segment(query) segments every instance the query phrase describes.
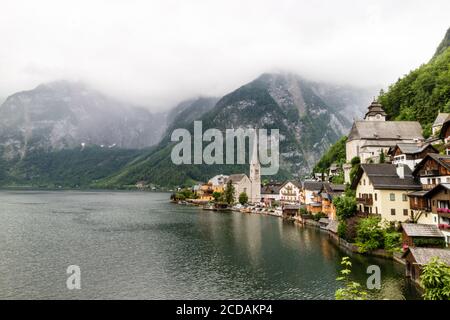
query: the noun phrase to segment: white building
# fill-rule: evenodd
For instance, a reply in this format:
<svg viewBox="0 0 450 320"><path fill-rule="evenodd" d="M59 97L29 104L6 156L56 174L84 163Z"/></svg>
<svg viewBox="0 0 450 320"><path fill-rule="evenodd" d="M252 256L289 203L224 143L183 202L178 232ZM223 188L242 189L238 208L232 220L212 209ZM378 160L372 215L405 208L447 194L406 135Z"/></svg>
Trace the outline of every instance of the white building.
<svg viewBox="0 0 450 320"><path fill-rule="evenodd" d="M363 120L354 121L353 125L350 131L346 145L346 159L348 163L355 157L359 157L362 163L366 163L372 161L377 163L381 152L386 154L389 149L399 143L417 143L424 140L420 123L416 121L386 121L386 114L379 103L374 101L369 107L367 112Z"/></svg>

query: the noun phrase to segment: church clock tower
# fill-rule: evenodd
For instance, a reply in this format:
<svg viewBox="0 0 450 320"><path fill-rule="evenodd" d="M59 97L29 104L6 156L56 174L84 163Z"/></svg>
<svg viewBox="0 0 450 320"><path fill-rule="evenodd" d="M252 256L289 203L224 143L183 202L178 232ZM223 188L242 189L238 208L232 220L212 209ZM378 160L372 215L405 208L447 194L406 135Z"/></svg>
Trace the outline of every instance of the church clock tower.
<svg viewBox="0 0 450 320"><path fill-rule="evenodd" d="M253 149L251 154L250 169L250 176L249 176L251 183L251 193L249 196L249 201L252 203L259 203L261 200L261 170L259 161L258 156L258 138L255 132L255 136L253 145Z"/></svg>

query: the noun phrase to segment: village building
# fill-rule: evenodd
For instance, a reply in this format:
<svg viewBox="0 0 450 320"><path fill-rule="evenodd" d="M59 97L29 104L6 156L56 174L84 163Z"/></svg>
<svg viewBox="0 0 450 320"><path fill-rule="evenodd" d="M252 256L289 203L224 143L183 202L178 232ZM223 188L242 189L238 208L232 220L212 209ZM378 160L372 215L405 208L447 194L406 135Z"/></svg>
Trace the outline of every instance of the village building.
<svg viewBox="0 0 450 320"><path fill-rule="evenodd" d="M445 243L443 234L436 225L425 224L409 223L402 223L400 228L402 233L402 242L404 247L437 247L442 248Z"/></svg>
<svg viewBox="0 0 450 320"><path fill-rule="evenodd" d="M429 190L433 188L437 185L441 183L450 183L450 155L443 155L431 153L424 157L422 161L416 165L416 167L413 172L414 177L420 180L420 182L424 190Z"/></svg>
<svg viewBox="0 0 450 320"><path fill-rule="evenodd" d="M425 198L427 198L429 205L429 209L433 218L433 222L442 232L445 237L446 244L450 246L450 183L441 183L434 188L430 190L425 194Z"/></svg>
<svg viewBox="0 0 450 320"><path fill-rule="evenodd" d="M444 123L448 120L450 119L450 114L448 113L443 113L439 112L433 124L432 125L432 134L433 136L437 136L440 133Z"/></svg>
<svg viewBox="0 0 450 320"><path fill-rule="evenodd" d="M401 166L397 167L392 164L361 164L351 185L351 188L356 191L358 210L366 214L376 214L388 221L399 221L401 222L410 220L410 210L408 193L421 190L421 185L414 179L408 166Z"/></svg>
<svg viewBox="0 0 450 320"><path fill-rule="evenodd" d="M329 170L328 177L331 178L340 174L342 170L340 166L336 163L332 163L330 166Z"/></svg>
<svg viewBox="0 0 450 320"><path fill-rule="evenodd" d="M327 215L329 219L333 220L337 220L336 212L336 208L333 203L333 199L340 196L344 193L345 189L345 185L341 184L324 183L322 189L319 193L320 198L321 202L321 211Z"/></svg>
<svg viewBox="0 0 450 320"><path fill-rule="evenodd" d="M379 162L379 157L381 153L386 154L390 148L399 143L417 143L423 141L422 130L420 123L416 121L386 121L386 114L381 106L378 102L374 101L369 107L367 112L363 120L358 120L354 122L347 139L346 146L346 161L349 162L355 157L359 157L362 163ZM349 166L344 167L348 170ZM345 174L348 179L349 175Z"/></svg>
<svg viewBox="0 0 450 320"><path fill-rule="evenodd" d="M281 203L299 203L300 199L300 190L301 190L298 184L292 181L285 181L281 186L279 190L279 199Z"/></svg>
<svg viewBox="0 0 450 320"><path fill-rule="evenodd" d="M410 279L420 285L420 277L422 270L423 266L429 263L433 258L437 257L448 265L450 265L450 250L446 249L430 248L410 247L403 253L402 258L405 260L406 276L412 278Z"/></svg>
<svg viewBox="0 0 450 320"><path fill-rule="evenodd" d="M215 187L219 187L219 186L223 188L223 187L226 183L227 180L229 176L227 175L219 174L221 175L217 175L210 179L209 180L208 182L212 184Z"/></svg>
<svg viewBox="0 0 450 320"><path fill-rule="evenodd" d="M440 131L439 137L444 141L445 145L446 155L450 155L450 119L447 119L443 124Z"/></svg>
<svg viewBox="0 0 450 320"><path fill-rule="evenodd" d="M401 165L406 165L412 170L414 170L416 166L427 154L434 153L439 153L439 151L429 143L399 143L389 149L388 154L390 157L390 162L396 166Z"/></svg>
<svg viewBox="0 0 450 320"><path fill-rule="evenodd" d="M299 205L287 204L289 205L284 205L282 209L282 215L284 219L294 219L299 213L300 209L300 205Z"/></svg>
<svg viewBox="0 0 450 320"><path fill-rule="evenodd" d="M261 194L262 200L266 205L271 206L273 202L279 202L280 200L280 190L283 183L269 183L261 187Z"/></svg>
<svg viewBox="0 0 450 320"><path fill-rule="evenodd" d="M314 202L315 196L316 195L321 191L323 186L323 182L320 181L306 180L302 182L302 188L300 198L301 196L301 203L307 205Z"/></svg>
<svg viewBox="0 0 450 320"><path fill-rule="evenodd" d="M214 199L213 195L214 189L211 183L206 183L208 184L204 184L199 187L196 192L198 197L198 200L205 201L211 201Z"/></svg>
<svg viewBox="0 0 450 320"><path fill-rule="evenodd" d="M226 181L230 181L234 187L235 191L235 201L237 202L241 193L246 193L248 197L249 203L257 203L261 202L261 176L260 163L258 157L258 152L257 141L255 138L255 142L253 145L253 149L251 154L251 158L249 172L249 176L243 173L230 175Z"/></svg>

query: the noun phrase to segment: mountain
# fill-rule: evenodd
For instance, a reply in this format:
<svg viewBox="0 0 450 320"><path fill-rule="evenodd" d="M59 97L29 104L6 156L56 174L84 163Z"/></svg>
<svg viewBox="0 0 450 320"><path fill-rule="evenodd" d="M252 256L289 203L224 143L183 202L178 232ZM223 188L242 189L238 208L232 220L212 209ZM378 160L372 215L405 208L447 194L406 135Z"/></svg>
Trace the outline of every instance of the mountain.
<svg viewBox="0 0 450 320"><path fill-rule="evenodd" d="M166 128L166 115L162 113L152 113L143 108L120 102L104 95L82 84L65 81L57 81L52 83L42 84L32 90L19 92L8 97L0 107L0 148L3 158L10 160L17 158L24 159L28 152L41 151L56 151L61 149L78 147L82 144L135 149L145 148L157 144Z"/></svg>
<svg viewBox="0 0 450 320"><path fill-rule="evenodd" d="M391 119L402 120L415 120L419 121L429 134L431 125L435 119L439 111L444 112L450 112L450 28L437 48L435 56L428 62L401 78L395 83L385 92L380 93L379 100Z"/></svg>
<svg viewBox="0 0 450 320"><path fill-rule="evenodd" d="M450 48L450 28L449 28L446 33L444 37L438 46L435 53L433 57L435 57L439 55L445 51L449 46Z"/></svg>
<svg viewBox="0 0 450 320"><path fill-rule="evenodd" d="M325 150L350 128L352 114L349 115L347 106L358 106L356 113L362 113L360 101L369 101L370 94L365 90L354 89L352 93L348 87L340 87L308 81L294 74L264 74L253 81L222 97L211 110L196 119L202 121L204 131L209 128L216 128L222 131L228 128L254 128L279 129L281 138L280 147L280 161L281 169L277 178L299 177L308 173ZM132 184L141 180L156 184L169 186L193 183L195 181L204 181L209 177L218 173L234 173L248 170L247 165L175 165L171 162L170 153L174 144L164 138L151 155L125 167L116 174L100 181L98 187L109 187ZM193 117L188 119L181 117L182 121L174 121L164 136L169 137L173 128L185 128L193 132ZM189 115L189 107L184 112Z"/></svg>

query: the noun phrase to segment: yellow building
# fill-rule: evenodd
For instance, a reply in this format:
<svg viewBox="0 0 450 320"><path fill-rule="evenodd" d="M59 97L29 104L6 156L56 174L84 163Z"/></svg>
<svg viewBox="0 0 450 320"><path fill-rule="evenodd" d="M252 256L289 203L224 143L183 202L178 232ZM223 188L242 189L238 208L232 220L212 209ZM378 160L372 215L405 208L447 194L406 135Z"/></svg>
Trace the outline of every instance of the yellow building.
<svg viewBox="0 0 450 320"><path fill-rule="evenodd" d="M410 207L410 203L408 193L415 191L421 190L421 185L413 177L410 169L406 166L395 166L391 164L361 164L361 165L352 183L351 187L355 190L358 204L358 210L365 213L380 215L382 219L401 222L410 221L412 212Z"/></svg>

